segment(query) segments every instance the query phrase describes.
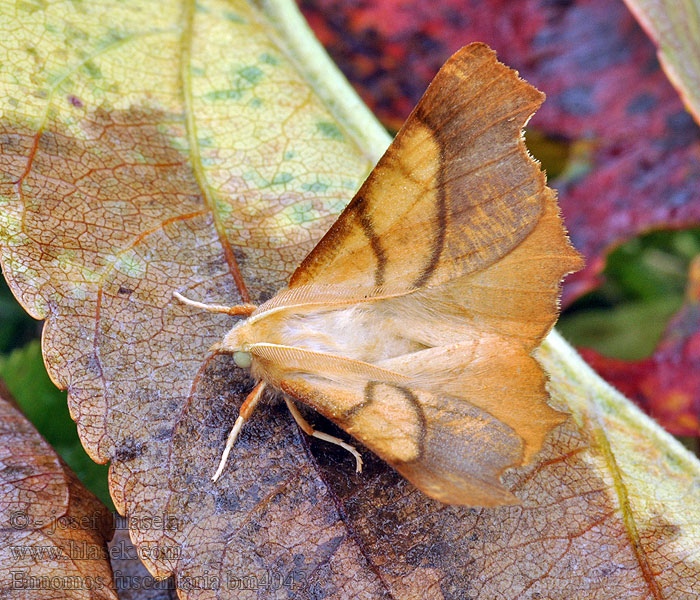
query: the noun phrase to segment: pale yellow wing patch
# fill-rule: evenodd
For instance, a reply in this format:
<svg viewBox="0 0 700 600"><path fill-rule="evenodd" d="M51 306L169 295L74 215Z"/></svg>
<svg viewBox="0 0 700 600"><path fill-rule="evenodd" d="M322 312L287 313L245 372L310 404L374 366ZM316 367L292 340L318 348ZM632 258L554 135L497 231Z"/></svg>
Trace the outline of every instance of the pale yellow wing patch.
<svg viewBox="0 0 700 600"><path fill-rule="evenodd" d="M347 432L360 439L371 440L374 451L382 456L386 456L393 462L411 462L419 459L423 451L423 438L426 426L425 417L415 394L406 388L399 385L369 380L364 389L364 397L362 403L347 411L343 416Z"/></svg>

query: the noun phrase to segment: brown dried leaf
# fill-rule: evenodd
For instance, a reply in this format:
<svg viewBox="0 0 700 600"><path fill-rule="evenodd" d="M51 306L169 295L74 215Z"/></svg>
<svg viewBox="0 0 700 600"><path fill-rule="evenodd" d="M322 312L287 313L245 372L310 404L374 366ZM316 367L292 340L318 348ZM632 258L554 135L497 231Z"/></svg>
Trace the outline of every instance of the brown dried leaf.
<svg viewBox="0 0 700 600"><path fill-rule="evenodd" d="M0 136L2 182L0 224L3 268L17 297L34 316L47 319L44 340L46 360L55 382L68 388L70 405L85 446L97 461L111 460L111 490L119 512L128 513L136 546L152 549L145 565L160 577L175 572L180 598L495 598L629 598L690 597L700 581L700 570L692 558L699 540L698 463L590 372L557 335L550 336L539 357L552 377L552 398L573 417L554 432L534 465L507 473L503 482L523 500L522 506L477 511L432 502L367 452L367 469L357 476L346 454L302 437L280 403L270 402L246 427L223 478L216 485L209 481L227 434L250 383L227 356L210 357L207 350L232 324L231 318L196 312L171 301L172 290L205 301L231 304L248 298L260 302L278 289L347 202L387 143L376 123L354 106L354 98L307 33L290 4L280 1L262 5L208 0L196 4L124 3L117 5L52 3L17 20L1 45L13 70L2 73L5 103Z"/></svg>
<svg viewBox="0 0 700 600"><path fill-rule="evenodd" d="M175 584L173 578L157 580L145 568L139 557L139 551L130 540L128 533L128 520L117 515L115 533L109 544L109 554L114 577L115 586L120 600L176 600Z"/></svg>
<svg viewBox="0 0 700 600"><path fill-rule="evenodd" d="M76 476L55 453L14 405L4 385L0 379L0 599L59 600L116 600L117 596L112 584L112 572L107 558L106 539L112 535L112 516L108 509L80 484Z"/></svg>

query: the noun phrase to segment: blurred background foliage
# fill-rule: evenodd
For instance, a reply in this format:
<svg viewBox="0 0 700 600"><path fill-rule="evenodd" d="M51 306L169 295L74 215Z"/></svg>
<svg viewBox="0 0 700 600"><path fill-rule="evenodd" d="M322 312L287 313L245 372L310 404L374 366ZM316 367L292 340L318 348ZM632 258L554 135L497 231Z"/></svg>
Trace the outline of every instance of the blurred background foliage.
<svg viewBox="0 0 700 600"><path fill-rule="evenodd" d="M651 355L665 330L669 319L680 309L684 301L690 262L700 251L700 227L682 231L656 231L636 238L611 251L607 257L603 285L580 298L564 311L558 325L560 332L575 346L593 348L605 356L629 360L640 360Z"/></svg>
<svg viewBox="0 0 700 600"><path fill-rule="evenodd" d="M651 356L662 337L670 319L684 305L691 261L700 254L700 226L683 230L662 229L645 233L608 250L600 285L577 299L563 310L556 328L575 346L592 348L604 356L626 360L640 360ZM569 143L535 130L528 130L526 137L529 150L541 162L542 168L547 172L551 187L564 186L590 170L586 142Z"/></svg>

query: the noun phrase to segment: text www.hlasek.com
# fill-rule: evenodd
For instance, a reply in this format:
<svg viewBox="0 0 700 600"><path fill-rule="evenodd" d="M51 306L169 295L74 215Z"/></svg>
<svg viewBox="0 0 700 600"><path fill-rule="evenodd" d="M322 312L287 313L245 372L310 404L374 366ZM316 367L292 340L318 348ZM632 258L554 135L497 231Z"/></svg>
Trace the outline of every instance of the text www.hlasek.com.
<svg viewBox="0 0 700 600"><path fill-rule="evenodd" d="M71 541L61 546L54 545L36 546L10 546L10 553L11 557L19 562L30 559L34 561L87 560L108 560L133 559L168 560L178 559L181 555L181 549L177 546L141 546L137 548L131 545L121 542L107 549L102 546L85 542L78 542Z"/></svg>

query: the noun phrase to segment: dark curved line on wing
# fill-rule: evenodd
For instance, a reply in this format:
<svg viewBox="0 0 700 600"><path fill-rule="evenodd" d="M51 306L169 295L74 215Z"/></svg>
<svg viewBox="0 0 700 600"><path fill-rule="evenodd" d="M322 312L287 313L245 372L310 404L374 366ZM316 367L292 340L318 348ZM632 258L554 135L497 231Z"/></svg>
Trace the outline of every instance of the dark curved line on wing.
<svg viewBox="0 0 700 600"><path fill-rule="evenodd" d="M418 454L411 462L419 461L423 456L425 449L425 440L427 432L427 421L423 409L414 393L410 390L406 388L392 383L373 381L368 381L364 390L364 402L353 407L345 413L345 418L349 420L354 415L374 402L376 388L381 385L392 387L400 392L406 399L410 403L418 418L420 431L418 443Z"/></svg>
<svg viewBox="0 0 700 600"><path fill-rule="evenodd" d="M437 230L437 234L432 244L432 248L431 255L427 264L413 284L413 288L419 288L425 285L437 267L441 255L445 244L447 224L447 206L445 178L445 165L444 148L442 144L439 144L440 150L440 166L437 173L438 181L436 188L438 193L437 204L437 213L435 217L435 226ZM423 123L432 130L434 137L439 140L439 136L434 131L426 122Z"/></svg>
<svg viewBox="0 0 700 600"><path fill-rule="evenodd" d="M395 389L399 390L414 408L419 421L419 426L420 430L418 444L418 455L410 462L415 462L422 459L425 451L425 442L427 431L427 421L423 409L414 393L408 389L400 386L394 385Z"/></svg>
<svg viewBox="0 0 700 600"><path fill-rule="evenodd" d="M368 240L377 260L377 264L374 277L376 286L382 286L385 282L385 276L387 261L386 254L382 246L381 241L374 229L372 221L366 210L366 202L364 197L358 197L357 208L357 217L364 233Z"/></svg>

